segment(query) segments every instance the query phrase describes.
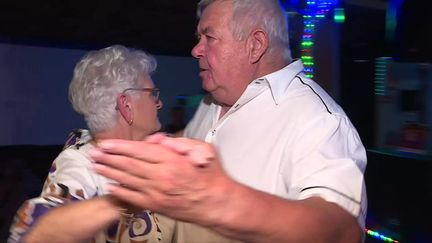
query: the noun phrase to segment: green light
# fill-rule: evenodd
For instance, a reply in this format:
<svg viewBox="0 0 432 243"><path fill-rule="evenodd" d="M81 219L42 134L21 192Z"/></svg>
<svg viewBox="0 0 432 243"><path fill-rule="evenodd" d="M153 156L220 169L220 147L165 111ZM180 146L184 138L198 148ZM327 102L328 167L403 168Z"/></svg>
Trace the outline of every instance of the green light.
<svg viewBox="0 0 432 243"><path fill-rule="evenodd" d="M302 46L306 47L310 47L313 46L314 43L311 41L304 41L303 43L302 41Z"/></svg>
<svg viewBox="0 0 432 243"><path fill-rule="evenodd" d="M203 98L204 98L204 95L200 94L196 95L194 95L188 96L186 98L186 107L191 107L195 108L198 107L198 106Z"/></svg>
<svg viewBox="0 0 432 243"><path fill-rule="evenodd" d="M345 12L343 8L335 8L334 11L334 21L337 23L344 23L345 21Z"/></svg>

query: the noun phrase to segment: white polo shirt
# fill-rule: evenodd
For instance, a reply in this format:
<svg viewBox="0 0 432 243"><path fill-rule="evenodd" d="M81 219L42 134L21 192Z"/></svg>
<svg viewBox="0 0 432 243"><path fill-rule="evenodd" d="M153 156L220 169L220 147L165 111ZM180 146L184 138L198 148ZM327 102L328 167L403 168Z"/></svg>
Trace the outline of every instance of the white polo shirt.
<svg viewBox="0 0 432 243"><path fill-rule="evenodd" d="M188 125L185 131L187 137L204 140L216 146L225 169L230 176L239 182L256 189L288 199L304 199L315 195L341 206L357 218L360 225L364 228L367 200L363 174L366 166L366 152L357 132L340 106L317 84L304 76L302 62L298 60L278 71L253 81L234 105L222 118L218 119L221 109L210 97L206 97L201 103L194 117Z"/></svg>

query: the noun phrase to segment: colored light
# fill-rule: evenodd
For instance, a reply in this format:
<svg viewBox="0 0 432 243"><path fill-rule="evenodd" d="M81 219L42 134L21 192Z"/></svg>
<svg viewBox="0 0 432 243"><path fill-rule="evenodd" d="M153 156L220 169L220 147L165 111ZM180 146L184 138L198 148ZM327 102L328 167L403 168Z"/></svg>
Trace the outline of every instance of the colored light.
<svg viewBox="0 0 432 243"><path fill-rule="evenodd" d="M335 8L334 11L334 21L337 23L344 23L345 21L345 12L343 8Z"/></svg>
<svg viewBox="0 0 432 243"><path fill-rule="evenodd" d="M303 11L303 20L304 28L301 45L302 47L302 59L304 67L304 72L306 77L313 78L314 76L314 65L315 65L312 53L313 53L314 42L315 42L313 34L314 34L316 25L319 20L323 19L333 6L337 4L339 0L306 0L307 7Z"/></svg>
<svg viewBox="0 0 432 243"><path fill-rule="evenodd" d="M380 58L376 58L375 65L375 81L374 79L375 86L374 91L375 89L375 95L380 96L385 96L387 91L387 66L391 58L387 57L378 57Z"/></svg>
<svg viewBox="0 0 432 243"><path fill-rule="evenodd" d="M387 5L386 18L386 22L385 20L386 26L386 37L387 41L393 41L395 37L395 32L397 25L398 16L402 5L405 0L390 0Z"/></svg>
<svg viewBox="0 0 432 243"><path fill-rule="evenodd" d="M309 47L313 46L314 44L314 42L310 41L304 41L303 43L302 41L302 46Z"/></svg>
<svg viewBox="0 0 432 243"><path fill-rule="evenodd" d="M399 243L399 241L393 239L382 234L378 233L378 232L367 229L364 230L366 234L373 237L377 239L379 239L386 242L397 243Z"/></svg>

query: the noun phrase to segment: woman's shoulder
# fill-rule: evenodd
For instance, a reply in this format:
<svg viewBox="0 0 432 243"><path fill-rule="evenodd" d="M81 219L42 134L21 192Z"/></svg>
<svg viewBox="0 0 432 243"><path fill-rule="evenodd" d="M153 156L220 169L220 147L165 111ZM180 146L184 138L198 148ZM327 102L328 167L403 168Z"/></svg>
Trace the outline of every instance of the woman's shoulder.
<svg viewBox="0 0 432 243"><path fill-rule="evenodd" d="M70 147L77 149L77 150L82 146L89 143L92 138L89 131L86 129L78 128L80 129L75 129L70 132L66 141L63 149L72 148Z"/></svg>
<svg viewBox="0 0 432 243"><path fill-rule="evenodd" d="M55 166L77 167L75 166L82 167L88 167L91 162L89 157L88 152L93 146L90 142L91 138L89 131L85 129L75 129L71 132L70 132L66 142L65 143L63 149L54 161Z"/></svg>

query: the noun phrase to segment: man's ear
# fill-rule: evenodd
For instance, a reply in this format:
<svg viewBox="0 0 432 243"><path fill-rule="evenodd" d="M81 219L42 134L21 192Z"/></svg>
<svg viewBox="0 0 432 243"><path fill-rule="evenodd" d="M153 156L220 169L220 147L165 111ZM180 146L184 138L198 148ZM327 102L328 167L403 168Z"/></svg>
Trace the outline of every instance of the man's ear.
<svg viewBox="0 0 432 243"><path fill-rule="evenodd" d="M248 43L247 43L249 51L249 58L251 62L251 63L255 63L259 61L263 55L267 50L269 45L269 41L267 33L264 30L260 29L256 29L249 35L248 39Z"/></svg>
<svg viewBox="0 0 432 243"><path fill-rule="evenodd" d="M133 120L133 116L132 105L130 101L129 102L129 97L125 94L120 94L117 98L116 102L117 104L117 108L122 116L128 124L131 124Z"/></svg>

